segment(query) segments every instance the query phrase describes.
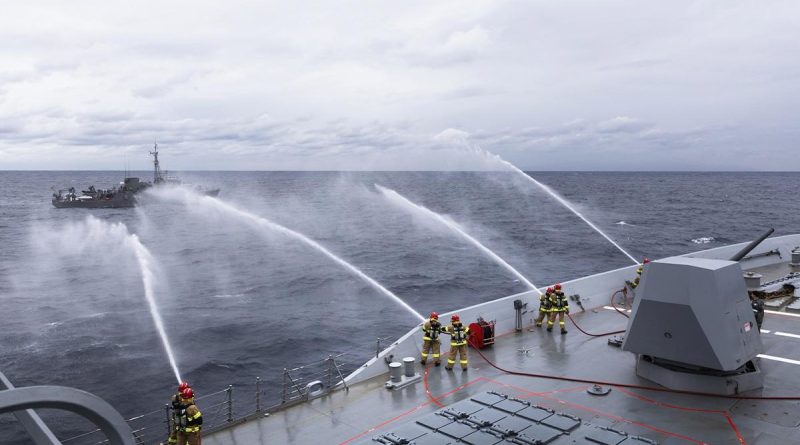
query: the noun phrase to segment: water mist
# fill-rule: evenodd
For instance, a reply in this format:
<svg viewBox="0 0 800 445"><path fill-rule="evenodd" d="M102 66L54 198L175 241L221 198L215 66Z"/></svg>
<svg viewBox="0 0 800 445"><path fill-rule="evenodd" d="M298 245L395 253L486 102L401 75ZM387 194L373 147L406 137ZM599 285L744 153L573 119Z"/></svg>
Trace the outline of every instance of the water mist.
<svg viewBox="0 0 800 445"><path fill-rule="evenodd" d="M145 298L149 307L149 311L176 379L180 383L181 378L156 300L155 291L157 276L155 272L155 260L149 251L141 242L135 234L130 234L123 223L108 223L89 215L81 225L68 226L66 230L75 230L76 233L55 233L52 241L64 251L74 254L83 254L87 249L102 248L107 244L122 248L133 254L136 259L141 272Z"/></svg>
<svg viewBox="0 0 800 445"><path fill-rule="evenodd" d="M511 163L503 159L499 156L472 144L469 144L469 147L480 155L489 158L494 161L499 163L522 176L527 180L530 181L540 188L562 205L572 212L613 245L636 264L640 264L637 260L617 243L609 236L582 214L569 202L547 186L541 183Z"/></svg>
<svg viewBox="0 0 800 445"><path fill-rule="evenodd" d="M336 255L320 244L304 235L267 219L239 209L232 205L210 196L202 196L182 188L175 187L168 189L163 189L152 192L153 196L162 199L181 203L190 208L200 208L213 211L230 218L235 218L258 229L266 229L277 232L283 235L301 242L323 254L367 283L384 295L390 298L413 315L420 321L426 320L422 315L411 307L403 300L356 267Z"/></svg>
<svg viewBox="0 0 800 445"><path fill-rule="evenodd" d="M375 184L375 186L383 196L396 205L398 205L414 213L439 222L458 234L472 244L497 263L511 273L531 289L535 290L541 294L538 288L513 267L495 253L466 232L460 225L451 219L435 212L423 206L414 203L395 191Z"/></svg>

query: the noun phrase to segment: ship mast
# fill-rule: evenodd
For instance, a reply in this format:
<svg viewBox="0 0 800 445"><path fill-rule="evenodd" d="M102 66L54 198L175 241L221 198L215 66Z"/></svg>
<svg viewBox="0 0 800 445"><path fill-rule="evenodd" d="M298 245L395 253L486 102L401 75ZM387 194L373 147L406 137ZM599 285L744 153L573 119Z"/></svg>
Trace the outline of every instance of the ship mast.
<svg viewBox="0 0 800 445"><path fill-rule="evenodd" d="M159 164L158 155L158 148L157 143L154 143L154 151L149 152L154 158L154 184L158 184L163 181Z"/></svg>

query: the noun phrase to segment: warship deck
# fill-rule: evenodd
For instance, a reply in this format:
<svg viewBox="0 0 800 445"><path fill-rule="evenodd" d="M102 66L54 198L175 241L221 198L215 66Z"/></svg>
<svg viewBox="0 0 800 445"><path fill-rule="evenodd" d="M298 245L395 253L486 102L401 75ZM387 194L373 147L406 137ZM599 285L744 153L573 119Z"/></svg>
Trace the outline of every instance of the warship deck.
<svg viewBox="0 0 800 445"><path fill-rule="evenodd" d="M493 367L471 348L468 372L456 368L453 372L428 364L423 381L399 390L385 390L386 375L376 377L320 398L205 436L203 442L207 445L240 444L360 444L393 443L386 438L420 444L476 443L625 444L699 444L800 445L800 402L701 397L612 386L609 394L602 396L588 394L589 384L513 375ZM590 337L580 332L567 320L568 334L549 333L543 328L498 336L494 345L482 350L486 358L509 371L552 375L653 387L653 383L635 376L635 355L608 344L607 337ZM799 396L800 392L797 377L800 366L800 316L786 313L767 313L762 329L763 352L760 357L760 365L765 375L765 388L743 395L752 396ZM490 426L491 422L527 420L523 416L488 405L485 399L497 398L488 392L498 393L543 408L552 410L555 426L544 421L531 420L517 439L500 434ZM573 318L586 332L601 333L625 329L627 320L614 310L602 307L584 312L574 311ZM477 424L468 420L450 421L450 426L436 425L449 419L433 414L455 404L452 409L472 412L472 417L488 419L489 423ZM541 435L540 442L523 440Z"/></svg>

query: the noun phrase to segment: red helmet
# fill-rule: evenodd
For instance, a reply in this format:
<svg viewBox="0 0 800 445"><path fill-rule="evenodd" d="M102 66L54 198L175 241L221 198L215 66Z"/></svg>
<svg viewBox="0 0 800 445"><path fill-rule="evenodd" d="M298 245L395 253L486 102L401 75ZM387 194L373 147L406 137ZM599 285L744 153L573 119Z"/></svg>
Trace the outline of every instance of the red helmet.
<svg viewBox="0 0 800 445"><path fill-rule="evenodd" d="M432 319L438 319L438 313L434 311L433 313L432 311L429 318Z"/></svg>
<svg viewBox="0 0 800 445"><path fill-rule="evenodd" d="M644 258L643 260L643 264L647 264L651 261L647 258Z"/></svg>
<svg viewBox="0 0 800 445"><path fill-rule="evenodd" d="M552 293L554 291L552 287L548 287L546 290L547 293Z"/></svg>
<svg viewBox="0 0 800 445"><path fill-rule="evenodd" d="M451 321L455 322L459 322L460 321L460 317L456 314L453 314L451 317Z"/></svg>
<svg viewBox="0 0 800 445"><path fill-rule="evenodd" d="M562 289L562 287L560 283L556 283L558 284L554 284L556 285L554 286L556 291L558 291Z"/></svg>
<svg viewBox="0 0 800 445"><path fill-rule="evenodd" d="M181 392L181 397L185 399L190 399L194 397L194 394L192 389L188 387Z"/></svg>
<svg viewBox="0 0 800 445"><path fill-rule="evenodd" d="M187 381L183 381L179 383L178 392L181 393L186 389L191 387L190 386Z"/></svg>

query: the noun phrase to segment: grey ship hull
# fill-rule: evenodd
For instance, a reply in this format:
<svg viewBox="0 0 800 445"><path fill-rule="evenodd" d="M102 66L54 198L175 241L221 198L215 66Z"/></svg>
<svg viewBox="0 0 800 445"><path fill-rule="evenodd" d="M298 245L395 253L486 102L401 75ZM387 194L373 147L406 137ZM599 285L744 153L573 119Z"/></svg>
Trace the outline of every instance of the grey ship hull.
<svg viewBox="0 0 800 445"><path fill-rule="evenodd" d="M463 320L496 320L496 344L482 351L484 358L471 349L469 370L449 372L428 362L428 369L416 370L424 375L423 381L393 392L383 387L388 378L384 357L420 357L421 333L417 326L345 379L350 389L334 391L326 395L264 415L253 415L247 420L203 435L205 445L271 443L294 444L363 444L392 443L438 444L461 443L513 444L546 443L555 445L578 444L699 444L800 445L800 401L753 400L705 397L612 386L608 396L589 395L590 380L651 387L658 386L635 375L636 356L608 344L607 337L590 337L582 334L568 321L569 334L548 333L542 328L528 330L536 309L535 292L528 292L457 310ZM761 334L764 349L758 360L765 377L764 388L744 394L748 396L799 396L800 388L795 377L800 369L800 314L783 311L767 311ZM568 294L580 293L585 311L572 307L574 321L592 334L626 329L627 319L608 306L611 294L636 273L633 266L563 283ZM762 273L766 282L799 270L787 264L791 249L800 245L800 234L768 239L741 263L743 269ZM488 392L502 394L529 404L528 413L544 407L543 416L527 416L486 404L495 397ZM745 244L684 255L701 258L728 258ZM513 300L520 299L528 303L523 332L516 332ZM443 411L460 411L470 416L456 421L440 415ZM516 421L520 432L505 434L498 432ZM546 376L571 378L579 381L551 379Z"/></svg>
<svg viewBox="0 0 800 445"><path fill-rule="evenodd" d="M136 202L133 193L125 192L127 193L119 193L110 198L96 198L80 200L70 200L53 198L51 202L55 208L85 208L92 209L115 208L125 208L134 207Z"/></svg>

